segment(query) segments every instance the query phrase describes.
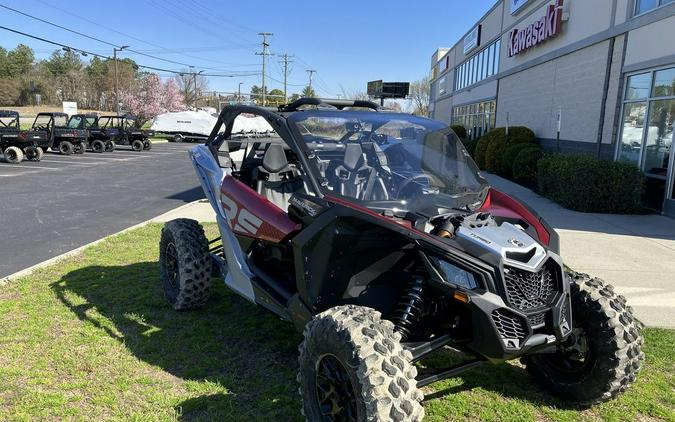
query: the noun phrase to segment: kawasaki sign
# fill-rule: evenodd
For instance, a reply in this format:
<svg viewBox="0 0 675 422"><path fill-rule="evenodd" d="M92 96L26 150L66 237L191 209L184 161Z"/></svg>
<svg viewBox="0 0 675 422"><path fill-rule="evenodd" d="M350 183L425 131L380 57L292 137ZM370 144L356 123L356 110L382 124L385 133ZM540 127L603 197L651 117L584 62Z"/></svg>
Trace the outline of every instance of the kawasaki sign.
<svg viewBox="0 0 675 422"><path fill-rule="evenodd" d="M538 20L523 29L513 29L508 36L508 56L512 57L540 44L556 36L561 32L563 12L563 0L556 0L554 4L549 5L546 9L546 14Z"/></svg>

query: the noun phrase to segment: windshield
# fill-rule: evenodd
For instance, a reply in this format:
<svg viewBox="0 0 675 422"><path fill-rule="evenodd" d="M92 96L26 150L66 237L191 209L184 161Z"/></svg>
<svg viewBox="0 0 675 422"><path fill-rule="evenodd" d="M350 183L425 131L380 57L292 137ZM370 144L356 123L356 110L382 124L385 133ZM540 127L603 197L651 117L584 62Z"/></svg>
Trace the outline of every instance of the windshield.
<svg viewBox="0 0 675 422"><path fill-rule="evenodd" d="M19 125L18 116L0 116L0 130L6 128L10 128L14 129L19 127Z"/></svg>
<svg viewBox="0 0 675 422"><path fill-rule="evenodd" d="M387 208L395 207L410 211L421 211L428 208L449 208L476 204L484 193L488 183L478 174L478 169L455 134L442 123L405 114L341 111L309 111L292 115L288 120L299 130L308 149L310 160L326 194L336 194L355 200L371 203L375 207L388 203Z"/></svg>

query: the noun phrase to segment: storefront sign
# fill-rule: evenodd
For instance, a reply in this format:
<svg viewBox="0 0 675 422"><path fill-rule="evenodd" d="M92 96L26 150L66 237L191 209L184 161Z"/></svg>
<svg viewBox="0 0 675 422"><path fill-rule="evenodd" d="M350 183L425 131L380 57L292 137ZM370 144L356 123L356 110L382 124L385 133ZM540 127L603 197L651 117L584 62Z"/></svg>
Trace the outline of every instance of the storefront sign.
<svg viewBox="0 0 675 422"><path fill-rule="evenodd" d="M481 25L478 25L472 29L467 35L464 39L464 46L463 50L464 54L466 54L476 48L480 45Z"/></svg>
<svg viewBox="0 0 675 422"><path fill-rule="evenodd" d="M515 29L510 32L508 36L508 56L512 57L525 51L556 36L561 32L563 11L563 0L556 0L555 4L549 5L546 10L546 15L523 29Z"/></svg>
<svg viewBox="0 0 675 422"><path fill-rule="evenodd" d="M511 0L511 14L513 15L517 13L520 10L527 4L531 1L529 0Z"/></svg>

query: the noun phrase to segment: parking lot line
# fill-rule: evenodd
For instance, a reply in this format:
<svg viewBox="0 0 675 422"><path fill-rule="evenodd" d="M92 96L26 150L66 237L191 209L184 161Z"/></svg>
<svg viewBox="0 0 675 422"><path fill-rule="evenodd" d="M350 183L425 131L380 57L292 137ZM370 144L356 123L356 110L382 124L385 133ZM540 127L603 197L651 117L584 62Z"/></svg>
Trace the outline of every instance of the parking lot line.
<svg viewBox="0 0 675 422"><path fill-rule="evenodd" d="M29 170L33 170L52 169L57 170L60 168L53 167L37 166L39 165L34 166L18 165L1 165L0 170L4 169L8 169Z"/></svg>

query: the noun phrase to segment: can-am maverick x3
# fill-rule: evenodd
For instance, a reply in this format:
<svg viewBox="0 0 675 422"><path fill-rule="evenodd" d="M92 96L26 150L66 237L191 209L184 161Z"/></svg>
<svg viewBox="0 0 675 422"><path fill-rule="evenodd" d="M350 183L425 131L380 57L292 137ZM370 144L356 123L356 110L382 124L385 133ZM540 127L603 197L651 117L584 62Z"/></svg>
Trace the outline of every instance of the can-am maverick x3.
<svg viewBox="0 0 675 422"><path fill-rule="evenodd" d="M299 381L304 413L308 420L422 420L421 387L485 363L521 358L536 381L565 400L587 405L614 398L634 381L642 361L640 325L625 300L599 279L564 271L556 232L524 204L488 186L455 134L441 122L403 114L379 112L372 102L301 99L276 111L244 105L225 107L206 144L193 147L189 152L204 191L215 211L223 244L207 240L197 221L182 219L171 221L163 229L160 244L160 274L168 301L178 311L206 303L213 272L219 273L233 291L294 324L304 335L299 354ZM447 345L474 357L437 373L418 375L415 362ZM235 118L241 114L264 116L278 135L263 139L238 139L231 133Z"/></svg>

